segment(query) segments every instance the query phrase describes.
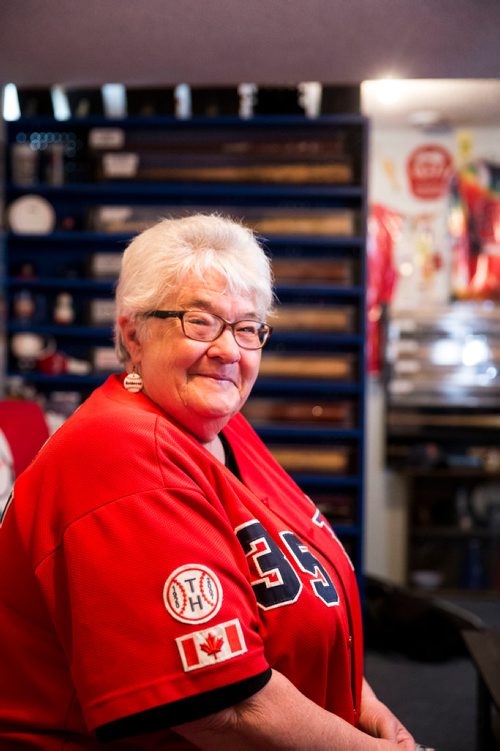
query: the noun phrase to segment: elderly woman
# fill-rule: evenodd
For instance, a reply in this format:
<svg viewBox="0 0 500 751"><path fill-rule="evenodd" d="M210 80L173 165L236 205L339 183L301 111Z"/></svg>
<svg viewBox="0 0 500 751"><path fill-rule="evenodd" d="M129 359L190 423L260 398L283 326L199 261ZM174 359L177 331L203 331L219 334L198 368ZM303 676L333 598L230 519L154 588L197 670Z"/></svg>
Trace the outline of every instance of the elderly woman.
<svg viewBox="0 0 500 751"><path fill-rule="evenodd" d="M249 230L222 217L198 215L161 222L136 238L125 252L117 293L116 348L127 373L109 377L46 444L30 467L18 479L0 527L0 748L92 750L104 739L112 749L262 749L414 751L413 738L363 681L361 619L355 577L349 560L325 519L276 462L239 412L257 377L262 349L272 331L266 320L273 301L268 259Z"/></svg>

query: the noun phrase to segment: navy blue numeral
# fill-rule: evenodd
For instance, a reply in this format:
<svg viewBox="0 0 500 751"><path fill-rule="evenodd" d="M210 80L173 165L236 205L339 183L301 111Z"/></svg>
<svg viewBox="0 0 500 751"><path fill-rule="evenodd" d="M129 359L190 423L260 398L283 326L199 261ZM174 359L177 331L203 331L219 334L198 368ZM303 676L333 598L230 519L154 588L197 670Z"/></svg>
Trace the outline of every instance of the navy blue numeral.
<svg viewBox="0 0 500 751"><path fill-rule="evenodd" d="M285 531L280 535L295 560L302 571L309 574L313 577L310 583L316 595L329 607L339 604L339 597L336 589L328 573L319 560L315 557L304 543L293 533L289 531Z"/></svg>
<svg viewBox="0 0 500 751"><path fill-rule="evenodd" d="M252 585L258 605L264 610L283 606L296 601L302 588L301 581L282 551L259 521L254 520L236 529L236 534L248 559L252 560L257 573Z"/></svg>

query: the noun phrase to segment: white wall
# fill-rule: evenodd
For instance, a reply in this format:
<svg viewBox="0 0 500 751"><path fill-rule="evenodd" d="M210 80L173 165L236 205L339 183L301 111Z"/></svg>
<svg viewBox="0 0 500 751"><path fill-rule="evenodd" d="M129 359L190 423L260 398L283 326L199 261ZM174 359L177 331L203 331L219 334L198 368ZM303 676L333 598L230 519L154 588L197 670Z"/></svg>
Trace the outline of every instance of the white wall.
<svg viewBox="0 0 500 751"><path fill-rule="evenodd" d="M429 202L417 199L411 194L406 175L406 161L410 152L418 146L427 143L440 144L450 151L457 166L473 159L483 159L500 164L500 126L493 128L466 128L427 132L412 128L390 129L372 127L370 142L369 186L368 191L370 204L379 203L408 217L427 213L435 218L434 224L436 244L446 249L446 196ZM371 377L368 384L367 401L367 421L365 521L365 569L367 573L398 583L404 583L406 547L406 497L404 480L399 475L385 468L385 402L383 385L377 377ZM442 280L426 293L438 297L446 281ZM416 305L422 302L422 290L417 294L414 289ZM418 287L419 280L416 276L413 280L414 288ZM415 252L413 247L402 249ZM407 287L405 298L410 294Z"/></svg>
<svg viewBox="0 0 500 751"><path fill-rule="evenodd" d="M385 440L384 436L385 402L383 386L377 378L371 377L368 382L367 399L366 461L365 530L365 572L398 583L403 583L405 567L406 504L404 485L396 474L385 469Z"/></svg>

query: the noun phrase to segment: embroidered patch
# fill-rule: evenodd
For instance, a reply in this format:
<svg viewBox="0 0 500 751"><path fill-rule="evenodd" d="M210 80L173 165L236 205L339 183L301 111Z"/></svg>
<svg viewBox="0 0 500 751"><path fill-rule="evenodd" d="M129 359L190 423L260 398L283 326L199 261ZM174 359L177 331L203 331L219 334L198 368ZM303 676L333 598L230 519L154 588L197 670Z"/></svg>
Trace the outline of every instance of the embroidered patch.
<svg viewBox="0 0 500 751"><path fill-rule="evenodd" d="M163 594L166 609L175 619L184 623L203 623L214 617L221 607L223 598L222 588L218 577L208 568L200 564L188 564L177 569L170 575L165 583Z"/></svg>
<svg viewBox="0 0 500 751"><path fill-rule="evenodd" d="M235 619L207 629L195 632L176 639L177 644L184 669L187 672L219 663L245 653L247 649L239 620Z"/></svg>

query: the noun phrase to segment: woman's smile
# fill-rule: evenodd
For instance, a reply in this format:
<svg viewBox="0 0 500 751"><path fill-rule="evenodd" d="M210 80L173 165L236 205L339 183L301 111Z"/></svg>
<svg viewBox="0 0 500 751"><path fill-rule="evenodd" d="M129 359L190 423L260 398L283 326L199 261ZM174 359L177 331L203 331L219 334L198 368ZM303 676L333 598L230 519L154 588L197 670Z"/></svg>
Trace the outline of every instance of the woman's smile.
<svg viewBox="0 0 500 751"><path fill-rule="evenodd" d="M187 375L189 377L194 378L198 377L213 382L218 385L231 385L237 387L237 381L236 377L225 374L219 373L215 373L195 372Z"/></svg>

